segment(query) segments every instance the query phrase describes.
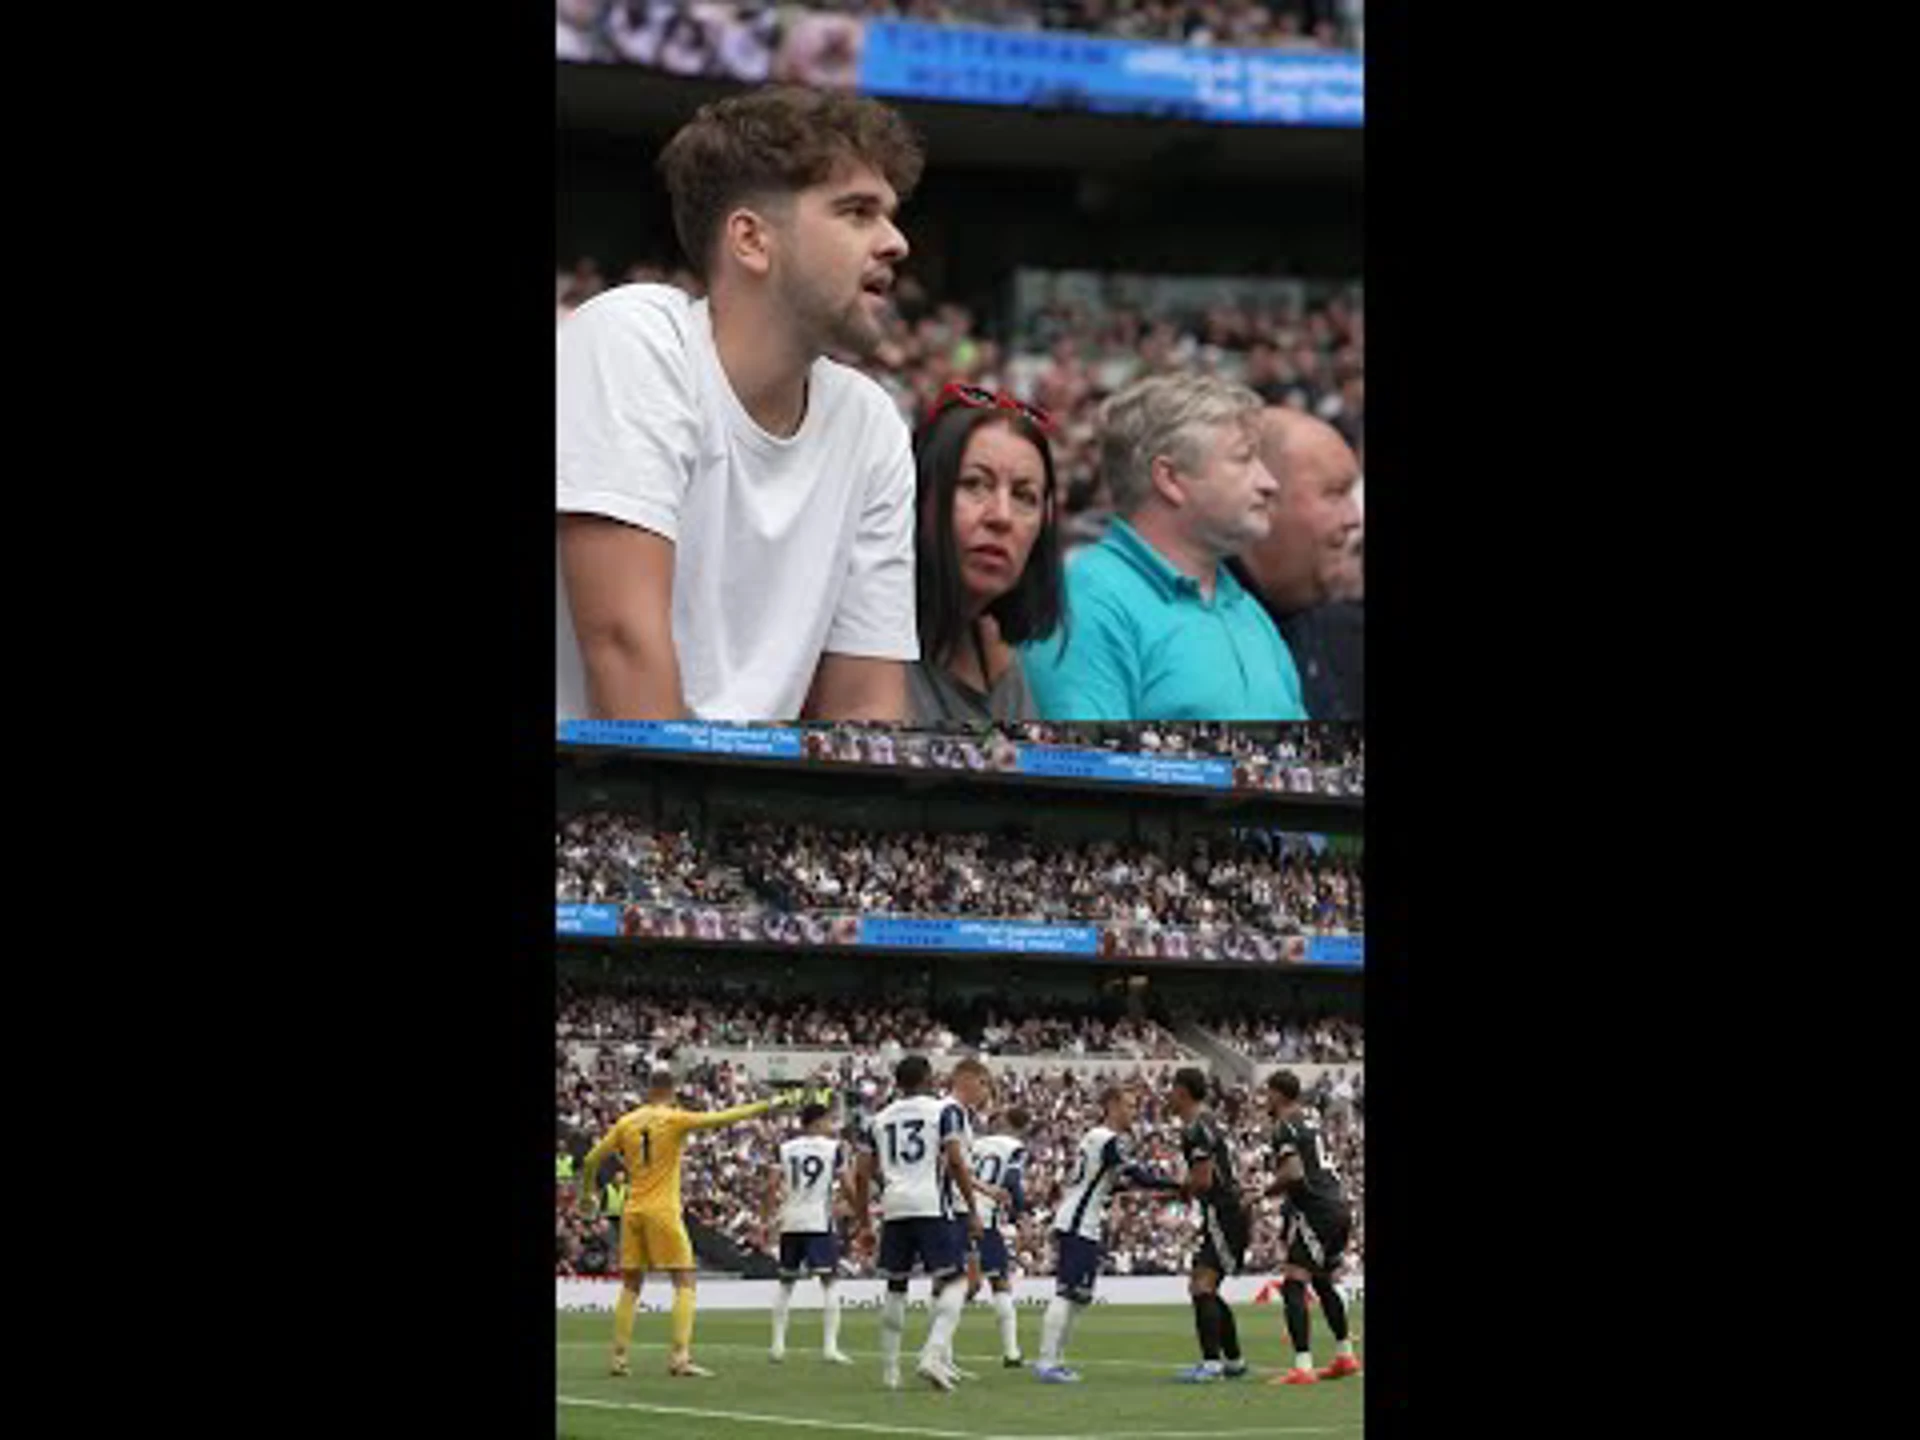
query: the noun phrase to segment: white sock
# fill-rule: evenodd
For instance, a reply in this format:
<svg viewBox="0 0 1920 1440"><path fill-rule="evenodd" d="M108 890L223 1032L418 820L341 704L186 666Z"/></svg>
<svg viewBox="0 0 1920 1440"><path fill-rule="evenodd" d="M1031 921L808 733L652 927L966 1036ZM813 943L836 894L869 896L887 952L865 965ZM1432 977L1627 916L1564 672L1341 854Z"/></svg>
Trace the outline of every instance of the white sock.
<svg viewBox="0 0 1920 1440"><path fill-rule="evenodd" d="M1080 1316L1085 1313L1091 1301L1072 1301L1067 1315L1061 1343L1063 1358L1065 1347L1070 1341Z"/></svg>
<svg viewBox="0 0 1920 1440"><path fill-rule="evenodd" d="M777 1287L772 1309L773 1325L773 1348L780 1350L785 1350L790 1307L794 1288L794 1282L782 1280Z"/></svg>
<svg viewBox="0 0 1920 1440"><path fill-rule="evenodd" d="M885 1294L881 1316L880 1348L884 1368L889 1371L897 1369L905 1326L906 1296L904 1292L897 1293L889 1289Z"/></svg>
<svg viewBox="0 0 1920 1440"><path fill-rule="evenodd" d="M1017 1318L1011 1292L995 1292L993 1296L993 1306L996 1312L1003 1357L1009 1359L1015 1358L1019 1352L1017 1332Z"/></svg>
<svg viewBox="0 0 1920 1440"><path fill-rule="evenodd" d="M1354 1354L1351 1338L1339 1340L1336 1346L1336 1355L1350 1357Z"/></svg>
<svg viewBox="0 0 1920 1440"><path fill-rule="evenodd" d="M922 1361L937 1360L950 1366L952 1362L952 1342L964 1303L964 1288L960 1283L950 1282L934 1298L932 1308L933 1315L926 1344L921 1355Z"/></svg>
<svg viewBox="0 0 1920 1440"><path fill-rule="evenodd" d="M1310 1352L1297 1352L1295 1358L1294 1365L1296 1369L1310 1370L1314 1367Z"/></svg>
<svg viewBox="0 0 1920 1440"><path fill-rule="evenodd" d="M822 1279L824 1313L823 1324L824 1336L823 1349L828 1352L838 1351L837 1340L840 1322L840 1298L836 1287L832 1280Z"/></svg>
<svg viewBox="0 0 1920 1440"><path fill-rule="evenodd" d="M1056 1295L1050 1302L1043 1321L1040 1357L1043 1366L1055 1366L1061 1363L1067 1331L1070 1327L1073 1307L1065 1297Z"/></svg>

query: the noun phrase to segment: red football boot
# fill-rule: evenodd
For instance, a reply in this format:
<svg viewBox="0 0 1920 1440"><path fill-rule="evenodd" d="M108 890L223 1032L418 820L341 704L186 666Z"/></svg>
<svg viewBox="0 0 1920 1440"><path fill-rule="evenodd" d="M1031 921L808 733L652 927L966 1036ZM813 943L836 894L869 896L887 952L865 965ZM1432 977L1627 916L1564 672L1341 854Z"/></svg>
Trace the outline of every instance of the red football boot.
<svg viewBox="0 0 1920 1440"><path fill-rule="evenodd" d="M1269 1378L1265 1383L1269 1385L1300 1385L1317 1383L1319 1377L1312 1369L1289 1368L1284 1374Z"/></svg>
<svg viewBox="0 0 1920 1440"><path fill-rule="evenodd" d="M1329 1380L1359 1373L1361 1369L1360 1363L1354 1355L1337 1355L1330 1365L1317 1372L1320 1379Z"/></svg>

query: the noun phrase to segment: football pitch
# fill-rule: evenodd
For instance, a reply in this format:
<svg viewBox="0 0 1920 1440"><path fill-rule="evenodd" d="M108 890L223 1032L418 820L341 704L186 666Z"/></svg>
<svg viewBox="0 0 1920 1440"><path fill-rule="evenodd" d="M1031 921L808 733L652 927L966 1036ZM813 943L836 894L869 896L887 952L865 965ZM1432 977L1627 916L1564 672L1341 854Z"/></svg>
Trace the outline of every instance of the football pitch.
<svg viewBox="0 0 1920 1440"><path fill-rule="evenodd" d="M1294 1388L1262 1383L1291 1360L1280 1307L1235 1304L1240 1340L1254 1374L1244 1379L1204 1385L1178 1384L1174 1372L1199 1358L1191 1309L1184 1306L1101 1306L1079 1317L1067 1361L1083 1375L1081 1385L1043 1385L1029 1371L1002 1369L994 1317L985 1306L969 1306L955 1342L958 1364L980 1377L943 1395L912 1374L912 1363L926 1334L926 1311L910 1312L902 1353L902 1390L891 1393L880 1386L877 1311L848 1309L843 1315L839 1345L856 1363L849 1367L829 1365L820 1357L821 1313L796 1309L791 1318L784 1364L769 1361L770 1317L765 1311L713 1311L697 1315L693 1357L716 1374L712 1379L670 1379L665 1372L665 1316L636 1316L629 1377L609 1376L610 1314L561 1313L557 1318L557 1435L575 1440L638 1436L771 1440L781 1437L892 1436L953 1440L1225 1440L1235 1437L1325 1436L1353 1440L1362 1435L1363 1375ZM1019 1344L1030 1363L1038 1352L1042 1310L1023 1306L1019 1313ZM1312 1320L1316 1365L1332 1360L1332 1340L1316 1310ZM1365 1357L1363 1317L1357 1304L1351 1311L1356 1352Z"/></svg>

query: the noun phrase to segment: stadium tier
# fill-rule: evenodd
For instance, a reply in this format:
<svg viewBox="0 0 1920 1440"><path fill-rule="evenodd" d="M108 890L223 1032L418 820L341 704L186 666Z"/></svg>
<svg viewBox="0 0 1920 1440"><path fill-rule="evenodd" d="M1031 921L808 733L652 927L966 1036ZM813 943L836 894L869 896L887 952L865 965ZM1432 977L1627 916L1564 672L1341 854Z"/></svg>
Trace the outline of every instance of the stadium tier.
<svg viewBox="0 0 1920 1440"><path fill-rule="evenodd" d="M630 902L660 909L694 906L757 914L767 911L956 916L1039 921L1092 921L1257 927L1279 934L1363 932L1363 884L1354 862L1316 851L1309 837L1271 835L1221 841L1198 838L1171 853L1153 845L1102 841L1067 846L981 832L861 832L797 825L750 824L723 829L699 839L684 831L660 831L620 815L586 814L565 820L557 838L556 901Z"/></svg>
<svg viewBox="0 0 1920 1440"><path fill-rule="evenodd" d="M664 748L567 746L557 758L561 809L556 831L556 933L569 936L762 947L851 947L898 952L1049 953L1103 961L1360 966L1364 961L1364 893L1358 824L1362 761L1356 726L1272 726L1263 734L1216 727L1135 727L1115 733L1045 731L1044 739L1077 739L1079 748L1014 742L1007 733L947 736L875 729L606 725Z"/></svg>

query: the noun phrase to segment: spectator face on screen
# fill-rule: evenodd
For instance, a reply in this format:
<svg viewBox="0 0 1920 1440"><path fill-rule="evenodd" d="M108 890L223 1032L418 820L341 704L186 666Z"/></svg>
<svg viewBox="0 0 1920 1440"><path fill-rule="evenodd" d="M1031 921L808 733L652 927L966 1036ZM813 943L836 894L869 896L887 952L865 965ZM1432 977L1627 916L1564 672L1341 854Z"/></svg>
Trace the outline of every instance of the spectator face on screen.
<svg viewBox="0 0 1920 1440"><path fill-rule="evenodd" d="M1271 602L1290 612L1320 604L1353 587L1354 549L1361 522L1355 491L1360 472L1353 450L1333 427L1313 417L1282 408L1271 408L1262 416L1259 447L1266 467L1280 482L1272 502L1270 531L1247 550L1245 560L1251 574Z"/></svg>
<svg viewBox="0 0 1920 1440"><path fill-rule="evenodd" d="M821 350L863 356L873 353L883 341L895 268L908 254L907 240L891 220L898 203L894 188L870 165L850 160L842 162L824 183L800 190L784 208L784 222L776 226L777 244L769 258L776 289L795 318L800 334Z"/></svg>
<svg viewBox="0 0 1920 1440"><path fill-rule="evenodd" d="M1002 407L990 392L971 391L941 396L940 406L914 436L919 511L916 541L916 590L922 654L936 664L952 664L980 616L991 613L1004 643L1015 645L1051 634L1059 623L1064 578L1052 489L1052 455L1047 434L1030 414Z"/></svg>
<svg viewBox="0 0 1920 1440"><path fill-rule="evenodd" d="M1036 447L1005 424L981 424L967 440L954 490L952 523L961 583L972 611L979 612L1014 588L1023 573L1041 527L1047 482L1042 456Z"/></svg>
<svg viewBox="0 0 1920 1440"><path fill-rule="evenodd" d="M1270 504L1276 488L1273 477L1261 461L1251 427L1235 421L1201 427L1191 439L1184 465L1179 459L1163 461L1180 495L1180 513L1188 534L1204 548L1218 555L1232 554L1265 537L1271 528Z"/></svg>

